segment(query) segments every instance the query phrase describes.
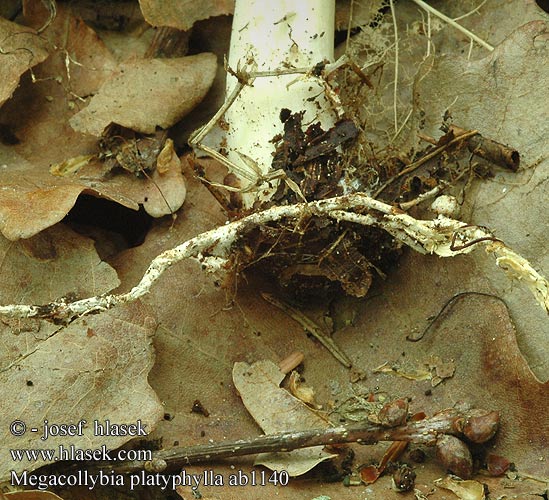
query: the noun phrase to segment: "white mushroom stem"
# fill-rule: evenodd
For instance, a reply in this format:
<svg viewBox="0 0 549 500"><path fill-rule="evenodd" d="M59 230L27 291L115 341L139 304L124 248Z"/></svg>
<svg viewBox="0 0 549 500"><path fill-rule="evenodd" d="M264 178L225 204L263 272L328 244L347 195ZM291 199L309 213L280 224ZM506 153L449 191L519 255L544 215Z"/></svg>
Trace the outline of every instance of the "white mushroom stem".
<svg viewBox="0 0 549 500"><path fill-rule="evenodd" d="M309 69L324 61L333 61L335 0L236 0L228 65L233 70L243 69L253 72L273 72ZM224 142L229 160L243 169L251 169L243 157L251 158L258 166L260 172L249 172L256 178L264 175L270 170L274 149L272 139L284 129L279 117L281 109L286 108L294 112L305 111L303 124L319 120L324 128L331 127L335 118L331 103L325 92L325 87L320 79L309 74L295 73L256 78L251 86L245 86L230 108L225 112L225 120L228 126ZM256 199L267 200L276 187L276 183L271 181L272 187L264 184L262 189L243 194L244 206L251 206ZM226 96L230 96L237 82L235 77L228 75ZM250 182L245 179L244 186Z"/></svg>
<svg viewBox="0 0 549 500"><path fill-rule="evenodd" d="M57 321L68 320L93 312L107 310L119 304L135 301L149 292L154 282L172 265L186 258L197 258L210 272L225 269L237 240L259 225L283 219L294 219L297 225L305 216L322 216L359 225L380 227L421 253L433 253L442 257L449 257L467 253L481 246L496 256L496 264L512 277L522 281L528 286L542 307L549 313L549 283L524 259L494 238L486 229L441 216L433 220L417 220L396 208L361 193L354 194L299 204L273 207L253 214L199 235L157 256L151 263L140 282L127 293L97 296L72 302L61 299L45 306L27 305L12 305L0 306L0 315L19 318L44 318Z"/></svg>

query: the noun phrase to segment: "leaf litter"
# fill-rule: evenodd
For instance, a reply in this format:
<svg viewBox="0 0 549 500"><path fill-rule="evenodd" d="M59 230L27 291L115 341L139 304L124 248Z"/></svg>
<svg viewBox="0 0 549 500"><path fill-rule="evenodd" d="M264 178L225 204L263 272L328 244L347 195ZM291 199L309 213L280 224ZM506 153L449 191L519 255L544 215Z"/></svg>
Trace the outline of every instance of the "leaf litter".
<svg viewBox="0 0 549 500"><path fill-rule="evenodd" d="M20 76L32 67L46 59L48 53L46 49L44 41L30 30L0 17L0 40L2 40L2 45L0 48L0 54L2 57L2 64L0 68L0 106L11 97L19 82Z"/></svg>
<svg viewBox="0 0 549 500"><path fill-rule="evenodd" d="M43 442L30 432L23 436L14 436L9 431L13 419L20 419L29 427L41 428L44 419L57 423L88 421L86 432L70 443L81 448L100 448L103 443L113 450L127 441L128 437L105 437L93 435L93 421L131 422L140 419L152 429L163 413L160 402L148 383L147 374L153 364L152 337L156 327L155 313L145 304L135 303L110 314L79 319L65 328L41 321L20 322L0 321L2 345L0 380L4 408L10 408L0 416L2 456L9 456L9 449L19 448L50 449L58 445L68 446L64 436L54 436ZM5 270L0 281L1 301L19 299L26 296L40 302L55 296L75 296L108 291L120 284L113 268L99 259L91 240L75 233L70 229L57 225L29 239L11 242L1 237L2 266ZM0 475L2 482L10 478L10 471L34 470L46 463L41 459L34 462L5 460L0 463Z"/></svg>
<svg viewBox="0 0 549 500"><path fill-rule="evenodd" d="M537 380L517 346L512 322L504 306L488 297L466 296L454 305L416 345L405 341L406 334L425 327L425 318L437 314L436 305L465 290L483 290L488 294L506 288L481 277L488 266L479 258L472 262L461 258L442 264L435 257L403 256L398 271L390 272L388 282L375 284L372 297L358 303L355 323L335 333L339 343L368 377L350 385L348 373L315 344L304 337L284 315L264 306L257 292L269 284L242 284L233 309L226 310L225 298L195 264L183 263L166 274L145 300L159 314L160 326L155 339L159 359L151 374L151 383L175 419L162 421L155 433L168 443L178 441L181 435L194 436L194 441L252 436L258 430L243 410L229 381L233 362L277 359L285 349L306 352L305 375L320 402L343 398L355 386L401 396L413 395L412 408L419 410L451 406L459 397L472 404L492 400L504 416L504 426L495 443L496 451L512 459L525 474L542 475L543 442L533 439L526 450L523 443L533 436L547 435L547 423L541 403L547 395L547 385ZM165 221L152 230L142 247L127 251L113 262L125 287L135 283L150 259L160 251L225 220L206 191L190 184L186 207L169 232ZM544 197L535 186L544 186L544 163L538 163L531 178L520 171L518 180L500 172L497 176L507 183L525 183L509 190L512 196L495 197L503 184L489 183L477 187L482 205L470 203L465 207L480 224L490 217L506 239L521 249L519 229L524 219L498 217L499 209L509 200L509 212L517 205L517 194L534 190L523 206L535 208ZM501 118L516 105L516 118L524 114L523 92L517 91L516 102L507 100L503 110L495 107L488 84L480 116L485 134L516 146L532 165L542 153L540 141L519 142L516 128L521 127L521 137L536 137L539 120L529 119L520 125ZM370 372L383 361L403 356L426 360L432 354L454 359L457 367L454 376L435 388L427 389L418 381L409 381ZM455 95L455 82L465 83L473 63L466 64L442 85L449 93L437 101L438 91L420 85L430 80L439 83L429 72L413 87L427 117L434 120L423 131L432 134ZM520 50L509 57L511 61L530 61L536 54L528 40L538 37L535 24L521 31L527 43L509 41L509 46ZM544 344L534 332L521 339L538 374L543 372L543 354L535 355ZM488 58L477 60L478 73L491 75L504 82L509 72ZM310 497L315 486L292 483L290 487L275 489L281 498ZM518 82L530 83L540 77L539 73L523 80L518 77L530 68L542 71L543 65L526 63L514 69ZM457 122L475 128L473 116L461 115L460 101L450 109ZM444 472L434 462L421 471L425 485ZM211 413L206 424L204 415L188 414L197 395ZM254 494L245 488L223 489L224 498L246 498ZM388 498L386 478L381 477L374 492L367 490L371 498ZM534 243L541 243L539 220L534 217L526 222ZM515 319L518 307L507 297L518 293L521 306L530 302L512 287L505 296ZM338 498L355 497L357 489L342 489L338 483L331 494ZM60 154L50 163L88 152L79 147L69 154ZM371 460L382 456L379 447L370 447L365 455ZM421 108L412 113L409 124L421 122ZM534 325L543 325L547 318L533 311ZM535 245L529 258L541 268L547 268L542 259L537 263ZM399 143L417 144L417 139L410 134ZM440 103L436 112L429 109L430 102ZM535 46L540 55L544 50L538 39ZM540 326L523 330L544 333ZM507 135L503 134L502 122L510 127ZM245 467L246 460L231 461ZM519 329L529 323L519 319ZM220 471L230 471L229 466L219 466ZM533 482L530 491L541 491ZM496 59L505 61L505 52ZM470 109L479 109L477 100ZM182 395L191 386L192 394ZM316 475L315 485L323 481ZM345 305L345 298L335 302Z"/></svg>
<svg viewBox="0 0 549 500"><path fill-rule="evenodd" d="M141 75L142 92L131 95L133 102L101 125L95 125L99 135L111 121L121 121L142 130L154 131L154 124L171 125L199 102L211 84L216 67L214 56L205 54L190 57L190 61L204 61L205 66L190 64L188 58L180 58L176 61L144 59L118 64L95 32L71 12L69 6L59 5L55 19L42 34L49 41L45 46L50 52L49 58L35 69L33 79L24 78L12 99L5 103L2 110L4 128L14 137L12 146L2 145L0 180L3 186L0 196L0 224L3 234L10 239L27 238L63 219L75 203L80 194L85 193L109 199L136 211L142 204L150 215L159 217L177 210L185 199L185 186L177 160L173 159L173 153L165 152L172 158L165 174L154 172L148 177L129 175L116 171L108 175L96 157L99 152L97 138L76 132L68 123L81 107L84 113L91 94L102 95L100 89L106 85L112 99L128 99L127 84L115 85L127 64L130 73L159 64L164 68L178 68L176 76L157 70L158 77L151 87ZM28 2L25 7L28 22L36 26L42 26L47 10L37 2ZM152 105L150 88L154 90L154 98L161 103L157 113L150 110L137 116L138 102ZM61 165L61 169L77 164L77 168L63 176L52 176L47 170L53 165ZM180 98L180 92L189 94L189 100ZM177 88L170 98L166 91L172 88ZM24 50L20 58L28 58ZM174 98L174 106L166 104Z"/></svg>

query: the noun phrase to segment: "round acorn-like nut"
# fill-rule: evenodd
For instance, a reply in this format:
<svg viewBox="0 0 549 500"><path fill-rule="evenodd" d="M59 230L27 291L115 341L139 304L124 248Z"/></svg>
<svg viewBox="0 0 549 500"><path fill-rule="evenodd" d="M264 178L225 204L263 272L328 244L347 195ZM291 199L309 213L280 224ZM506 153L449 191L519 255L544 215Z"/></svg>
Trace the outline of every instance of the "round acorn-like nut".
<svg viewBox="0 0 549 500"><path fill-rule="evenodd" d="M385 427L396 427L405 424L408 413L408 401L404 399L398 399L385 404L379 412L378 417L380 424Z"/></svg>
<svg viewBox="0 0 549 500"><path fill-rule="evenodd" d="M493 437L497 431L499 426L499 413L495 411L478 410L471 410L463 420L460 425L461 431L471 442L478 443L484 443Z"/></svg>
<svg viewBox="0 0 549 500"><path fill-rule="evenodd" d="M436 456L446 469L463 479L468 479L472 476L473 470L473 460L470 452L467 446L461 440L454 436L448 435L443 435L437 439L436 446Z"/></svg>

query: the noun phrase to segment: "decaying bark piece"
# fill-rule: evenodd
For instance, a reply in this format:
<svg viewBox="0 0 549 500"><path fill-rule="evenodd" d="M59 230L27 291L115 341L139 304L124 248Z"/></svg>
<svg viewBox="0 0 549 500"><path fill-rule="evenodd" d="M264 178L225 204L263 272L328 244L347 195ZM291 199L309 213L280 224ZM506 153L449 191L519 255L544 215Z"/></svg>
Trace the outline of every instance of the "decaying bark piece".
<svg viewBox="0 0 549 500"><path fill-rule="evenodd" d="M470 152L487 160L497 165L511 170L516 172L520 165L520 155L518 151L491 139L483 137L480 133L467 138L466 143ZM460 136L468 132L452 124L449 129L456 137Z"/></svg>

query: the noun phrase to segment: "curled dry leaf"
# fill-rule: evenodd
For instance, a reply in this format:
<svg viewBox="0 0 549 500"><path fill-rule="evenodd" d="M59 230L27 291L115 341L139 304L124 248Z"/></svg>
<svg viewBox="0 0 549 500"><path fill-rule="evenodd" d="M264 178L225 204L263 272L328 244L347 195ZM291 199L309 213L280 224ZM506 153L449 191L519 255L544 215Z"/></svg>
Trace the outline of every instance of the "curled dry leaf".
<svg viewBox="0 0 549 500"><path fill-rule="evenodd" d="M23 78L19 87L12 98L3 105L2 112L3 125L13 133L16 139L12 145L0 144L0 184L4 187L0 192L0 231L9 239L28 238L60 221L73 206L78 195L87 187L54 177L47 171L50 163L60 162L72 157L89 154L95 141L75 133L65 123L73 113L70 104L74 105L77 91L89 91L96 85L98 76L108 74L115 62L91 28L70 15L70 11L59 5L56 20L40 35L58 49L44 62L35 69L36 85L28 78ZM24 4L27 21L33 26L41 27L44 20L33 8L40 9L41 1ZM138 204L122 196L118 199L127 206L137 209ZM87 64L79 66L66 57L70 53Z"/></svg>
<svg viewBox="0 0 549 500"><path fill-rule="evenodd" d="M361 480L366 484L372 484L384 473L387 467L390 462L397 462L409 444L407 441L395 441L389 445L380 462L378 465L369 465L361 468L359 472Z"/></svg>
<svg viewBox="0 0 549 500"><path fill-rule="evenodd" d="M140 302L110 313L77 320L65 328L39 321L21 322L1 321L0 328L3 349L0 353L0 389L4 411L0 417L0 455L9 457L9 449L17 448L50 449L59 446L97 449L104 444L111 450L126 443L127 436L109 437L93 436L93 421L109 419L114 423L130 423L141 419L149 432L164 413L160 402L148 383L147 376L153 364L152 336L156 328L156 320L152 310ZM54 296L71 296L106 292L119 284L115 271L98 257L92 241L58 225L32 238L14 243L0 237L0 252L3 265L10 269L11 279L0 281L0 300L8 300L25 295L37 302L43 302ZM83 418L89 423L83 434L72 438L53 436L46 441L41 440L44 418L53 423L77 423ZM31 470L47 463L41 459L35 462L3 460L0 466L0 481L9 479L11 470ZM9 433L10 423L16 418L24 422L28 428L37 427L40 433L28 432L21 437Z"/></svg>
<svg viewBox="0 0 549 500"><path fill-rule="evenodd" d="M78 174L53 175L44 166L42 162L34 163L17 154L9 148L0 144L0 161L6 166L0 169L0 182L4 188L0 192L0 231L7 239L14 240L31 237L62 220L72 208L81 192L112 200L130 209L138 210L140 204L146 205L147 212L155 218L179 209L185 198L186 188L177 156L173 156L169 164L169 169L164 175L154 172L151 180L126 173L106 179L102 176L102 168L97 160L90 160L89 156L84 156L56 165L61 168L78 167Z"/></svg>
<svg viewBox="0 0 549 500"><path fill-rule="evenodd" d="M183 204L186 194L186 184L181 169L181 162L175 151L172 139L167 139L166 143L157 160L156 168L150 176L153 182L149 182L144 193L143 206L147 213L153 217L160 217L177 211Z"/></svg>
<svg viewBox="0 0 549 500"><path fill-rule="evenodd" d="M444 478L435 480L435 485L441 488L447 489L455 493L457 497L463 500L483 500L485 497L484 485L477 481L471 480L462 480L454 476L449 475Z"/></svg>
<svg viewBox="0 0 549 500"><path fill-rule="evenodd" d="M18 85L21 74L47 58L48 54L45 41L30 29L9 21L0 16L0 40L2 40L0 51L0 106L8 99L9 99Z"/></svg>
<svg viewBox="0 0 549 500"><path fill-rule="evenodd" d="M203 98L213 82L217 66L215 54L203 53L187 57L167 59L147 59L122 63L115 75L106 81L84 109L71 118L70 123L75 130L99 137L110 123L114 123L144 133L153 133L157 126L164 128L172 126L196 106Z"/></svg>
<svg viewBox="0 0 549 500"><path fill-rule="evenodd" d="M48 62L48 69L56 69L58 73L49 75L36 74L40 77L53 76L57 78L57 86L61 85L67 91L69 99L83 98L96 92L104 80L109 77L116 68L116 63L111 53L93 29L81 20L79 16L74 14L70 4L61 4L57 1L55 16L48 24L51 13L46 6L46 2L38 2L31 0L23 1L24 22L38 30L48 23L47 27L40 35L48 41L52 50L51 56L53 60Z"/></svg>
<svg viewBox="0 0 549 500"><path fill-rule="evenodd" d="M234 0L207 0L199 2L192 0L140 0L139 3L144 17L147 22L154 26L167 26L186 31L190 29L196 21L206 19L210 17L223 15L232 14L234 10Z"/></svg>
<svg viewBox="0 0 549 500"><path fill-rule="evenodd" d="M252 365L242 362L235 363L233 370L233 380L236 388L246 408L266 434L291 430L302 430L328 427L330 423L318 414L314 412L301 401L279 386L285 376L276 364L270 361L258 361ZM323 451L323 446L317 446L284 453L259 454L255 463L263 465L273 470L286 470L290 476L296 476L304 474L319 463L336 456Z"/></svg>
<svg viewBox="0 0 549 500"><path fill-rule="evenodd" d="M289 389L292 395L293 395L306 404L312 405L314 402L314 391L312 387L307 386L302 383L300 374L296 371L292 371L290 375L289 382Z"/></svg>

